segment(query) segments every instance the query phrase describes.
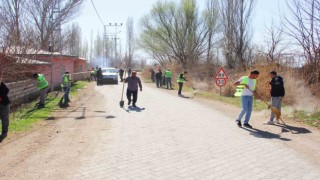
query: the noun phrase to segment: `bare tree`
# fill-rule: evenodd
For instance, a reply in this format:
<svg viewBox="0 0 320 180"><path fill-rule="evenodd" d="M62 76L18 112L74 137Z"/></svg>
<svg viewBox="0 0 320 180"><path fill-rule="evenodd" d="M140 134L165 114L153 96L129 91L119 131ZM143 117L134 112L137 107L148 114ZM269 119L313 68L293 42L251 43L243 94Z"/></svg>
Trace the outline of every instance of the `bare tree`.
<svg viewBox="0 0 320 180"><path fill-rule="evenodd" d="M252 37L252 33L250 27L251 19L254 6L256 0L225 0L220 2L220 7L224 29L224 52L228 67L231 68L240 67L245 69L250 61L250 57L248 51L250 48L250 42Z"/></svg>
<svg viewBox="0 0 320 180"><path fill-rule="evenodd" d="M132 17L129 17L127 20L126 26L127 36L127 50L128 56L126 64L127 67L131 67L132 65L133 57L135 46L134 29L134 22Z"/></svg>
<svg viewBox="0 0 320 180"><path fill-rule="evenodd" d="M308 84L318 83L320 78L320 0L306 0L302 1L298 0L291 0L286 2L289 9L290 14L292 18L291 20L290 16L285 16L286 24L286 31L296 42L301 48L303 52L302 53L306 62L305 69L305 74L308 79Z"/></svg>

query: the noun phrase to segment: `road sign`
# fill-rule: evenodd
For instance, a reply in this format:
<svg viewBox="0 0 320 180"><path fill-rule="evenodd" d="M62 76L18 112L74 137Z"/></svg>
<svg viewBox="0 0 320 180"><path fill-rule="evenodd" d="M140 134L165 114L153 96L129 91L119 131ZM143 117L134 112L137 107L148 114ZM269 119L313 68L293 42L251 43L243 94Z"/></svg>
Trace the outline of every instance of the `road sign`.
<svg viewBox="0 0 320 180"><path fill-rule="evenodd" d="M216 79L216 85L220 87L224 86L226 83L227 82L226 79Z"/></svg>
<svg viewBox="0 0 320 180"><path fill-rule="evenodd" d="M215 75L215 79L228 79L228 77L226 73L222 67L221 67L217 74Z"/></svg>

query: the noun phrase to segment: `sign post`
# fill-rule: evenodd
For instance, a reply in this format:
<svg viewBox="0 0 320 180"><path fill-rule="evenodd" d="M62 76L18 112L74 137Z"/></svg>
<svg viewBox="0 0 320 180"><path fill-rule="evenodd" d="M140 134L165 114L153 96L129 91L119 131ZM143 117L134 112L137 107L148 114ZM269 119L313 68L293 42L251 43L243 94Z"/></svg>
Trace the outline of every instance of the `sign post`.
<svg viewBox="0 0 320 180"><path fill-rule="evenodd" d="M220 90L220 96L221 94L221 88L226 85L228 77L226 73L223 68L224 67L221 67L215 76L216 81L216 85L219 86Z"/></svg>

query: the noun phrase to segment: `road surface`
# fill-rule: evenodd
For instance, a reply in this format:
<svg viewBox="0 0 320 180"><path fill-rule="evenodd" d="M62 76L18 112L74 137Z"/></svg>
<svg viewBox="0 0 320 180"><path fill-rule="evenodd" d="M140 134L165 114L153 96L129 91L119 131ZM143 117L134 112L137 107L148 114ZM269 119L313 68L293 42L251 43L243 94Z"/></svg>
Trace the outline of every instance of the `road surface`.
<svg viewBox="0 0 320 180"><path fill-rule="evenodd" d="M320 167L316 160L290 147L286 143L291 141L290 138L258 129L254 130L239 128L235 125L234 115L238 113L238 108L225 106L221 108L217 106L191 99L177 97L176 92L157 89L150 85L144 85L143 93L139 93L138 108L119 108L121 85L96 86L90 85L82 94L81 101L69 109L56 112L53 117L47 119L46 124L16 140L0 146L0 179L78 179L130 179L145 180L160 179L166 180L177 179L306 179L320 180Z"/></svg>

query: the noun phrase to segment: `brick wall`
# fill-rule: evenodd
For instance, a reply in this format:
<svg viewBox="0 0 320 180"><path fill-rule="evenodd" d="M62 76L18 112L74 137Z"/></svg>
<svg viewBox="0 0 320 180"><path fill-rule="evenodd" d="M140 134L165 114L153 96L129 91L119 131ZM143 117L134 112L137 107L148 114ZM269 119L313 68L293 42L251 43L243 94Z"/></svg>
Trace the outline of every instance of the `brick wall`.
<svg viewBox="0 0 320 180"><path fill-rule="evenodd" d="M12 105L15 105L28 102L35 99L39 96L39 92L36 87L25 88L27 87L34 82L36 82L33 80L26 80L22 81L9 83L7 83L7 85L9 89L9 93L8 95L11 101Z"/></svg>

